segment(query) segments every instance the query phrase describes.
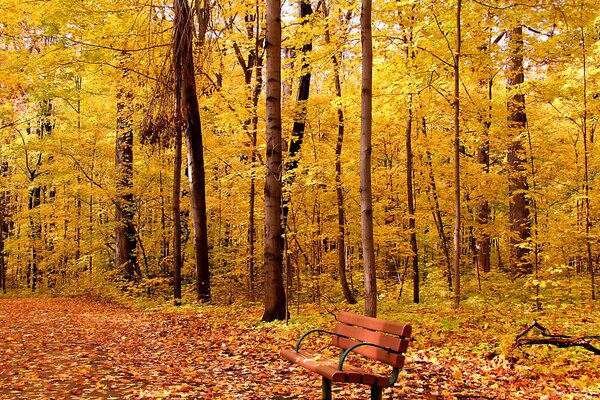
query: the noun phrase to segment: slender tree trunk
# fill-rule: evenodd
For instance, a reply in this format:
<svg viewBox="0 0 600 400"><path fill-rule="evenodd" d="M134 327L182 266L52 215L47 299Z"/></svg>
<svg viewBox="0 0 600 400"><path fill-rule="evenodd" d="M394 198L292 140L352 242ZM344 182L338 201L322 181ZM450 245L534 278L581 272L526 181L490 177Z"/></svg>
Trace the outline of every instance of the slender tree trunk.
<svg viewBox="0 0 600 400"><path fill-rule="evenodd" d="M459 308L461 295L460 280L461 237L460 233L461 221L461 199L460 176L460 93L460 60L462 39L461 34L461 15L462 1L457 0L456 23L456 48L454 56L454 168L455 182L454 186L455 196L455 215L454 238L454 257L453 261L454 273L454 306Z"/></svg>
<svg viewBox="0 0 600 400"><path fill-rule="evenodd" d="M6 293L6 270L5 247L5 209L5 194L2 192L0 192L0 289L2 293Z"/></svg>
<svg viewBox="0 0 600 400"><path fill-rule="evenodd" d="M484 198L475 205L475 216L479 231L476 240L476 256L478 269L489 273L491 269L491 240L489 232L489 224L491 220L491 210L487 199ZM482 123L483 131L479 146L477 149L477 161L481 166L484 174L489 174L490 167L489 146L489 131L491 126L492 114L492 78L481 79L480 85L487 93L486 99L488 104L486 116L483 119Z"/></svg>
<svg viewBox="0 0 600 400"><path fill-rule="evenodd" d="M588 92L587 71L587 57L586 38L584 28L580 26L581 42L581 47L583 62L583 97L582 101L583 105L582 128L584 152L584 166L585 220L586 254L587 262L587 266L590 273L591 282L591 299L596 300L595 276L594 265L592 255L592 241L590 235L590 231L592 226L590 210L590 193L589 170L588 118L588 111L587 96Z"/></svg>
<svg viewBox="0 0 600 400"><path fill-rule="evenodd" d="M119 57L121 75L117 92L117 124L116 147L115 151L117 178L116 186L117 192L116 198L115 257L115 266L123 271L125 278L134 279L137 267L136 250L137 243L134 223L135 209L133 194L133 103L133 95L130 88L130 73L128 65L131 55L126 52L122 52Z"/></svg>
<svg viewBox="0 0 600 400"><path fill-rule="evenodd" d="M293 184L295 171L298 165L298 155L301 149L304 137L306 114L306 103L310 94L310 87L311 75L308 62L308 58L309 54L312 50L312 39L303 44L300 53L301 69L302 73L299 80L296 109L289 149L289 159L285 165L286 172L288 176L285 182L286 186ZM300 0L300 16L303 26L308 24L308 18L314 14L309 0ZM289 200L288 196L284 196L283 205L283 228L285 232L287 218L289 211Z"/></svg>
<svg viewBox="0 0 600 400"><path fill-rule="evenodd" d="M31 288L32 292L36 290L38 279L38 251L37 251L41 237L42 230L39 213L34 216L32 211L38 208L41 204L41 187L37 186L29 190L29 199L28 208L31 213L29 220L30 226L30 232L29 236L31 241L31 258L29 262L28 274L29 274ZM33 178L31 182L34 182Z"/></svg>
<svg viewBox="0 0 600 400"><path fill-rule="evenodd" d="M257 139L258 117L257 110L259 97L262 85L262 58L259 54L261 43L260 33L261 25L259 7L257 4L254 8L254 13L247 12L245 16L247 39L254 42L254 46L245 57L237 43L234 43L234 49L236 53L238 61L244 72L245 84L249 91L248 96L249 106L251 117L244 121L243 127L250 139L250 168L255 169L257 160ZM255 291L255 234L256 230L255 226L256 180L254 172L252 172L250 179L247 242L248 246L247 251L247 267L248 275L247 286L250 300L254 301Z"/></svg>
<svg viewBox="0 0 600 400"><path fill-rule="evenodd" d="M439 200L437 185L435 179L432 161L432 155L430 150L427 150L426 155L426 161L429 172L429 185L432 193L433 207L432 213L436 224L436 227L444 255L446 267L446 275L448 282L449 291L453 291L453 284L452 263L450 255L450 250L448 244L448 239L445 232ZM427 129L425 117L422 121L423 136L424 134L426 136Z"/></svg>
<svg viewBox="0 0 600 400"><path fill-rule="evenodd" d="M266 174L264 192L265 222L264 245L264 304L265 308L262 321L284 320L287 316L285 293L283 282L282 232L281 217L282 184L281 180L282 170L281 86L281 0L267 0L266 21L266 41L267 67L266 98Z"/></svg>
<svg viewBox="0 0 600 400"><path fill-rule="evenodd" d="M372 77L373 73L372 34L371 16L372 0L362 0L361 17L362 70L361 115L360 176L361 208L361 230L363 251L365 298L365 315L375 317L377 313L377 294L376 271L374 247L371 172L371 160L372 146L371 142L372 130Z"/></svg>
<svg viewBox="0 0 600 400"><path fill-rule="evenodd" d="M341 106L337 108L338 123L338 132L335 151L336 159L336 170L335 174L337 206L338 212L338 235L336 239L336 245L338 264L338 270L340 283L345 300L350 304L356 304L356 300L349 286L347 276L346 256L345 235L345 220L344 197L342 179L342 164L341 159L345 129L344 126L344 112ZM340 99L342 95L340 73L340 68L337 53L334 53L331 57L334 70L334 81L336 93L336 97ZM325 33L325 39L327 44L331 44L329 26L326 26ZM325 3L322 8L324 18L327 19L328 15L327 5Z"/></svg>
<svg viewBox="0 0 600 400"><path fill-rule="evenodd" d="M285 173L286 177L282 184L289 187L292 186L295 179L296 170L299 162L298 158L302 147L305 132L306 108L306 103L310 94L310 87L311 75L308 62L309 53L312 51L312 38L302 45L300 50L301 74L299 81L295 114L289 150L289 157L285 165ZM282 205L282 249L286 254L289 249L285 234L288 229L288 221L289 207L291 195L291 189L287 189L283 194ZM299 0L301 24L305 26L309 23L308 18L312 16L313 12L310 0ZM289 289L291 286L292 277L290 257L286 255L286 274Z"/></svg>
<svg viewBox="0 0 600 400"><path fill-rule="evenodd" d="M211 296L210 273L208 258L208 238L206 208L204 159L203 155L202 132L194 72L193 47L193 22L190 8L188 2L184 0L176 0L175 9L174 57L179 65L181 76L181 99L182 117L184 121L188 163L188 175L190 186L190 200L194 233L194 249L196 268L196 288L197 300L205 302L210 301Z"/></svg>
<svg viewBox="0 0 600 400"><path fill-rule="evenodd" d="M173 223L173 267L174 289L174 298L177 305L182 297L181 284L182 286L182 256L181 233L181 205L180 207L181 191L182 137L183 125L181 110L181 88L180 71L176 71L180 73L176 79L175 96L175 108L174 106L175 122L174 130L175 138L175 151L173 163L172 213Z"/></svg>
<svg viewBox="0 0 600 400"><path fill-rule="evenodd" d="M413 303L420 303L419 272L418 247L417 243L416 228L415 206L413 188L413 163L412 140L413 110L412 112L412 93L409 97L408 115L406 131L406 163L407 169L406 173L407 195L407 199L409 218L409 222L410 244L412 253L410 257L412 263L413 275Z"/></svg>
<svg viewBox="0 0 600 400"><path fill-rule="evenodd" d="M526 128L525 97L521 92L520 85L524 83L523 51L523 30L521 25L510 30L509 37L509 46L511 53L509 64L507 85L509 92L509 99L507 104L508 114L508 128L510 136L507 158L509 175L510 217L511 234L510 239L511 256L510 263L512 272L517 275L529 274L533 272L533 267L529 256L530 250L525 245L531 235L530 228L529 207L530 205L526 195L528 188L526 166L526 160L521 136Z"/></svg>

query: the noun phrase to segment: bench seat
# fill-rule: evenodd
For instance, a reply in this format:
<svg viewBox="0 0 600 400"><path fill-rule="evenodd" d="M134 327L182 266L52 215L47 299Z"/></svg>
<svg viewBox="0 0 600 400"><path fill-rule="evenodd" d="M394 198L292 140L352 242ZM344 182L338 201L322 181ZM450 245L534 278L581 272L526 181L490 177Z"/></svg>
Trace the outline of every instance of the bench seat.
<svg viewBox="0 0 600 400"><path fill-rule="evenodd" d="M385 387L389 385L390 377L371 373L360 369L345 365L343 370L338 369L339 360L327 358L315 352L301 351L297 352L292 349L282 349L280 353L282 357L308 370L316 373L333 382L365 384L371 386L378 386Z"/></svg>

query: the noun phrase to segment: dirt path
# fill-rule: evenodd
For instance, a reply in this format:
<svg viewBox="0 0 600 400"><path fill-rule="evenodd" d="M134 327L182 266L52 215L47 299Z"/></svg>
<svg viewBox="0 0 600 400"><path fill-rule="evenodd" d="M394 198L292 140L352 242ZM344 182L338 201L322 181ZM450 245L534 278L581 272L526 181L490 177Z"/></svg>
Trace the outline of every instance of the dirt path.
<svg viewBox="0 0 600 400"><path fill-rule="evenodd" d="M80 299L0 299L0 399L265 399L320 399L320 382L318 378L279 359L278 349L290 340L285 330L272 326L255 327L223 316L202 317L194 314L138 311ZM464 358L444 357L420 349L410 356L397 386L384 392L385 399L591 399L597 397L586 388L572 387L566 382L555 382L551 375L527 377L505 365L492 363L475 356ZM365 388L355 385L334 385L334 399L368 399Z"/></svg>

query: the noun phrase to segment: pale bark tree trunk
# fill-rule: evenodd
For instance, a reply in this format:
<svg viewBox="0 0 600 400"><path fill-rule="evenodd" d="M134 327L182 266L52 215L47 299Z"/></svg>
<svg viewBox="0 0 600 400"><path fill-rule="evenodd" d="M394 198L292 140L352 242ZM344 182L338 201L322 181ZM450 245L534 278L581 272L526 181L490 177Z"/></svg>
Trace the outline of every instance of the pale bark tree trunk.
<svg viewBox="0 0 600 400"><path fill-rule="evenodd" d="M341 157L345 130L344 125L344 112L341 106L337 108L338 121L338 132L335 151L336 159L336 171L335 175L336 187L336 193L338 213L338 235L336 239L336 246L338 262L338 270L340 283L345 300L350 304L356 304L356 300L349 286L347 277L346 254L345 238L346 234L345 229L345 219L344 198L342 180L342 168ZM331 57L334 69L334 80L336 96L339 100L342 95L340 73L340 67L337 54L335 52ZM331 42L329 27L326 25L325 38L327 45ZM323 15L327 20L328 16L327 5L323 4Z"/></svg>
<svg viewBox="0 0 600 400"><path fill-rule="evenodd" d="M373 62L372 43L372 28L371 24L372 0L362 0L361 17L362 70L361 115L360 173L361 211L361 231L363 252L365 299L365 315L375 317L377 313L377 290L373 230L372 189L371 183L372 123L372 77L373 73L372 66Z"/></svg>
<svg viewBox="0 0 600 400"><path fill-rule="evenodd" d="M511 54L509 62L507 85L509 92L509 98L507 103L509 139L510 143L507 156L509 177L510 226L511 230L510 241L511 254L510 263L512 272L517 275L529 274L533 272L533 267L529 256L530 250L525 245L531 235L529 212L530 203L526 195L528 188L526 166L526 160L521 135L526 129L525 96L521 92L520 85L524 83L523 51L523 30L522 25L511 29L509 35L509 46Z"/></svg>
<svg viewBox="0 0 600 400"><path fill-rule="evenodd" d="M281 217L282 184L281 180L282 170L282 137L281 114L281 0L267 0L266 21L266 50L267 58L266 67L267 71L266 94L266 174L264 192L265 224L264 241L264 308L263 321L283 320L287 317L286 298L283 282L282 232Z"/></svg>
<svg viewBox="0 0 600 400"><path fill-rule="evenodd" d="M461 199L460 176L460 84L460 57L462 40L461 33L461 11L462 1L457 0L456 23L456 48L454 56L454 171L455 181L454 185L455 197L455 215L454 238L454 257L453 261L454 273L454 306L459 308L461 295L460 280L461 232Z"/></svg>
<svg viewBox="0 0 600 400"><path fill-rule="evenodd" d="M123 270L125 278L134 280L137 270L136 248L137 244L134 222L135 208L133 193L133 112L133 94L130 87L131 83L129 65L131 55L126 52L122 52L119 57L119 67L121 71L121 76L118 83L117 96L117 126L115 155L117 176L116 187L116 197L115 201L116 211L115 219L116 223L115 232L115 267Z"/></svg>

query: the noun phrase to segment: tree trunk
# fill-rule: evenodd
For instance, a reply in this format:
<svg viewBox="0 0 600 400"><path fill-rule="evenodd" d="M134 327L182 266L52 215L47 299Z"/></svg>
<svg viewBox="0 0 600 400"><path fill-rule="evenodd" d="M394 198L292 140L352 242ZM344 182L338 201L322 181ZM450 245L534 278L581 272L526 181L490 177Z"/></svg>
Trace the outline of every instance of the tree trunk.
<svg viewBox="0 0 600 400"><path fill-rule="evenodd" d="M184 0L176 0L174 44L174 57L180 69L181 79L181 99L182 117L184 122L188 161L188 175L190 186L190 200L194 233L194 251L196 267L196 288L197 300L205 302L211 299L210 272L208 258L208 239L206 209L204 164L201 123L195 83L193 52L193 22L188 2Z"/></svg>
<svg viewBox="0 0 600 400"><path fill-rule="evenodd" d="M2 293L6 293L6 270L5 247L4 243L5 239L5 201L5 195L2 191L0 194L0 290Z"/></svg>
<svg viewBox="0 0 600 400"><path fill-rule="evenodd" d="M410 244L412 253L410 257L411 258L413 273L413 303L420 303L419 277L419 272L418 249L416 231L415 206L413 190L413 163L412 140L412 127L413 123L412 102L412 93L409 97L408 115L406 131L406 163L407 169L406 174L408 214L409 214L409 224Z"/></svg>
<svg viewBox="0 0 600 400"><path fill-rule="evenodd" d="M461 224L461 199L460 176L460 78L460 57L462 40L461 35L461 0L457 0L456 23L456 48L454 56L454 171L455 181L454 185L455 197L455 215L454 238L454 257L453 261L454 273L454 306L459 308L461 295L460 282L460 276L461 240L460 230Z"/></svg>
<svg viewBox="0 0 600 400"><path fill-rule="evenodd" d="M372 146L371 142L372 132L372 82L373 68L371 10L372 0L362 0L361 17L362 70L361 115L360 171L361 213L361 231L363 251L365 298L365 315L375 317L377 313L377 292L373 229L372 190L371 181L371 160Z"/></svg>
<svg viewBox="0 0 600 400"><path fill-rule="evenodd" d="M118 269L122 269L126 279L134 279L137 268L136 249L137 243L134 223L135 207L133 196L133 115L134 110L133 101L133 95L130 88L130 72L127 64L132 56L126 52L121 52L119 61L121 72L117 94L117 123L116 146L115 152L117 177L116 187L115 246L115 265Z"/></svg>
<svg viewBox="0 0 600 400"><path fill-rule="evenodd" d="M282 143L281 110L281 4L280 0L267 0L266 23L266 52L267 56L266 109L266 172L264 192L265 225L264 242L264 308L263 321L284 320L287 316L286 301L282 273L283 266L281 212L282 188L281 176L282 172Z"/></svg>
<svg viewBox="0 0 600 400"><path fill-rule="evenodd" d="M342 170L341 157L345 130L344 125L344 110L339 106L337 110L338 120L338 132L335 151L336 159L336 170L335 174L336 188L336 194L338 213L338 235L336 239L336 245L338 264L338 270L341 288L345 299L349 304L356 304L356 300L349 286L347 276L346 256L345 235L345 221L344 198L342 180ZM331 55L334 71L334 80L336 96L339 100L342 95L340 73L340 68L337 53ZM325 39L327 44L332 43L328 24L325 29ZM325 3L322 8L324 18L328 19L328 10Z"/></svg>
<svg viewBox="0 0 600 400"><path fill-rule="evenodd" d="M587 52L585 31L583 27L580 27L581 41L581 47L583 63L583 97L582 101L583 107L582 124L582 128L584 152L584 166L585 220L586 254L587 262L587 266L589 270L591 281L591 299L596 300L596 290L594 265L592 255L592 240L590 236L590 231L592 227L592 222L590 204L590 189L589 166L589 156L590 156L588 140L588 107L587 100L588 90Z"/></svg>
<svg viewBox="0 0 600 400"><path fill-rule="evenodd" d="M448 282L448 287L449 291L453 291L453 285L452 262L450 258L450 252L448 244L448 240L445 233L441 210L439 202L439 198L432 161L432 154L430 150L427 150L426 155L426 162L428 166L429 174L429 184L432 194L433 204L433 208L432 212L440 240L440 242L444 254L444 258L446 266L446 275ZM426 136L427 129L425 117L422 121L423 136Z"/></svg>
<svg viewBox="0 0 600 400"><path fill-rule="evenodd" d="M28 271L30 282L31 290L35 291L37 286L38 276L38 254L37 250L41 237L41 225L39 215L34 216L32 211L41 205L41 188L37 185L29 190L29 197L28 208L31 213L29 219L30 229L30 233L29 235L31 243L31 258L29 262Z"/></svg>
<svg viewBox="0 0 600 400"><path fill-rule="evenodd" d="M248 51L247 55L243 54L238 44L234 42L234 49L236 53L238 61L243 70L246 87L249 88L248 99L251 117L244 121L243 127L250 139L250 167L254 170L257 160L257 139L258 117L257 110L259 97L262 85L262 58L259 54L261 43L260 31L261 27L260 15L257 5L253 14L249 12L245 16L247 39L254 42L254 47ZM247 270L248 274L247 287L250 300L254 301L255 291L255 236L256 229L255 227L256 179L253 171L250 178L247 241L248 246L247 251Z"/></svg>
<svg viewBox="0 0 600 400"><path fill-rule="evenodd" d="M296 109L289 149L289 159L285 165L286 174L288 175L285 184L289 185L293 184L295 171L298 165L298 161L297 157L301 149L303 141L305 129L306 109L306 103L310 94L310 83L311 79L310 66L307 60L309 52L312 51L312 41L310 40L306 43L302 45L300 58L302 74L299 81ZM303 25L308 23L307 18L311 16L313 11L309 0L300 0L300 16ZM283 228L285 233L288 212L289 214L289 197L284 195L283 208Z"/></svg>
<svg viewBox="0 0 600 400"><path fill-rule="evenodd" d="M509 91L509 99L507 104L508 114L509 146L507 155L509 178L510 224L511 231L510 240L511 255L510 262L512 272L517 275L532 274L533 268L529 255L530 250L524 246L530 237L529 201L526 195L528 188L526 168L526 160L521 135L526 129L525 97L521 92L520 85L524 83L523 51L523 30L521 25L510 30L509 37L509 46L511 53L509 63L507 87Z"/></svg>
<svg viewBox="0 0 600 400"><path fill-rule="evenodd" d="M477 265L479 269L485 272L490 272L491 268L491 240L489 232L489 226L491 219L491 210L487 199L484 198L475 205L475 216L479 231L476 240L476 252ZM484 117L482 114L482 135L480 139L480 144L477 149L477 162L480 164L484 174L489 174L490 167L489 144L489 131L491 126L492 116L492 91L493 85L491 73L488 69L488 77L480 80L480 87L486 94L487 109Z"/></svg>
<svg viewBox="0 0 600 400"><path fill-rule="evenodd" d="M174 131L175 137L175 151L173 163L172 213L173 223L173 267L174 289L174 297L176 304L181 300L182 296L181 288L182 280L181 274L182 270L181 222L181 209L180 205L181 191L182 138L183 124L181 112L181 76L180 71L176 71L180 73L176 79L175 92L175 105L174 109L175 119Z"/></svg>

